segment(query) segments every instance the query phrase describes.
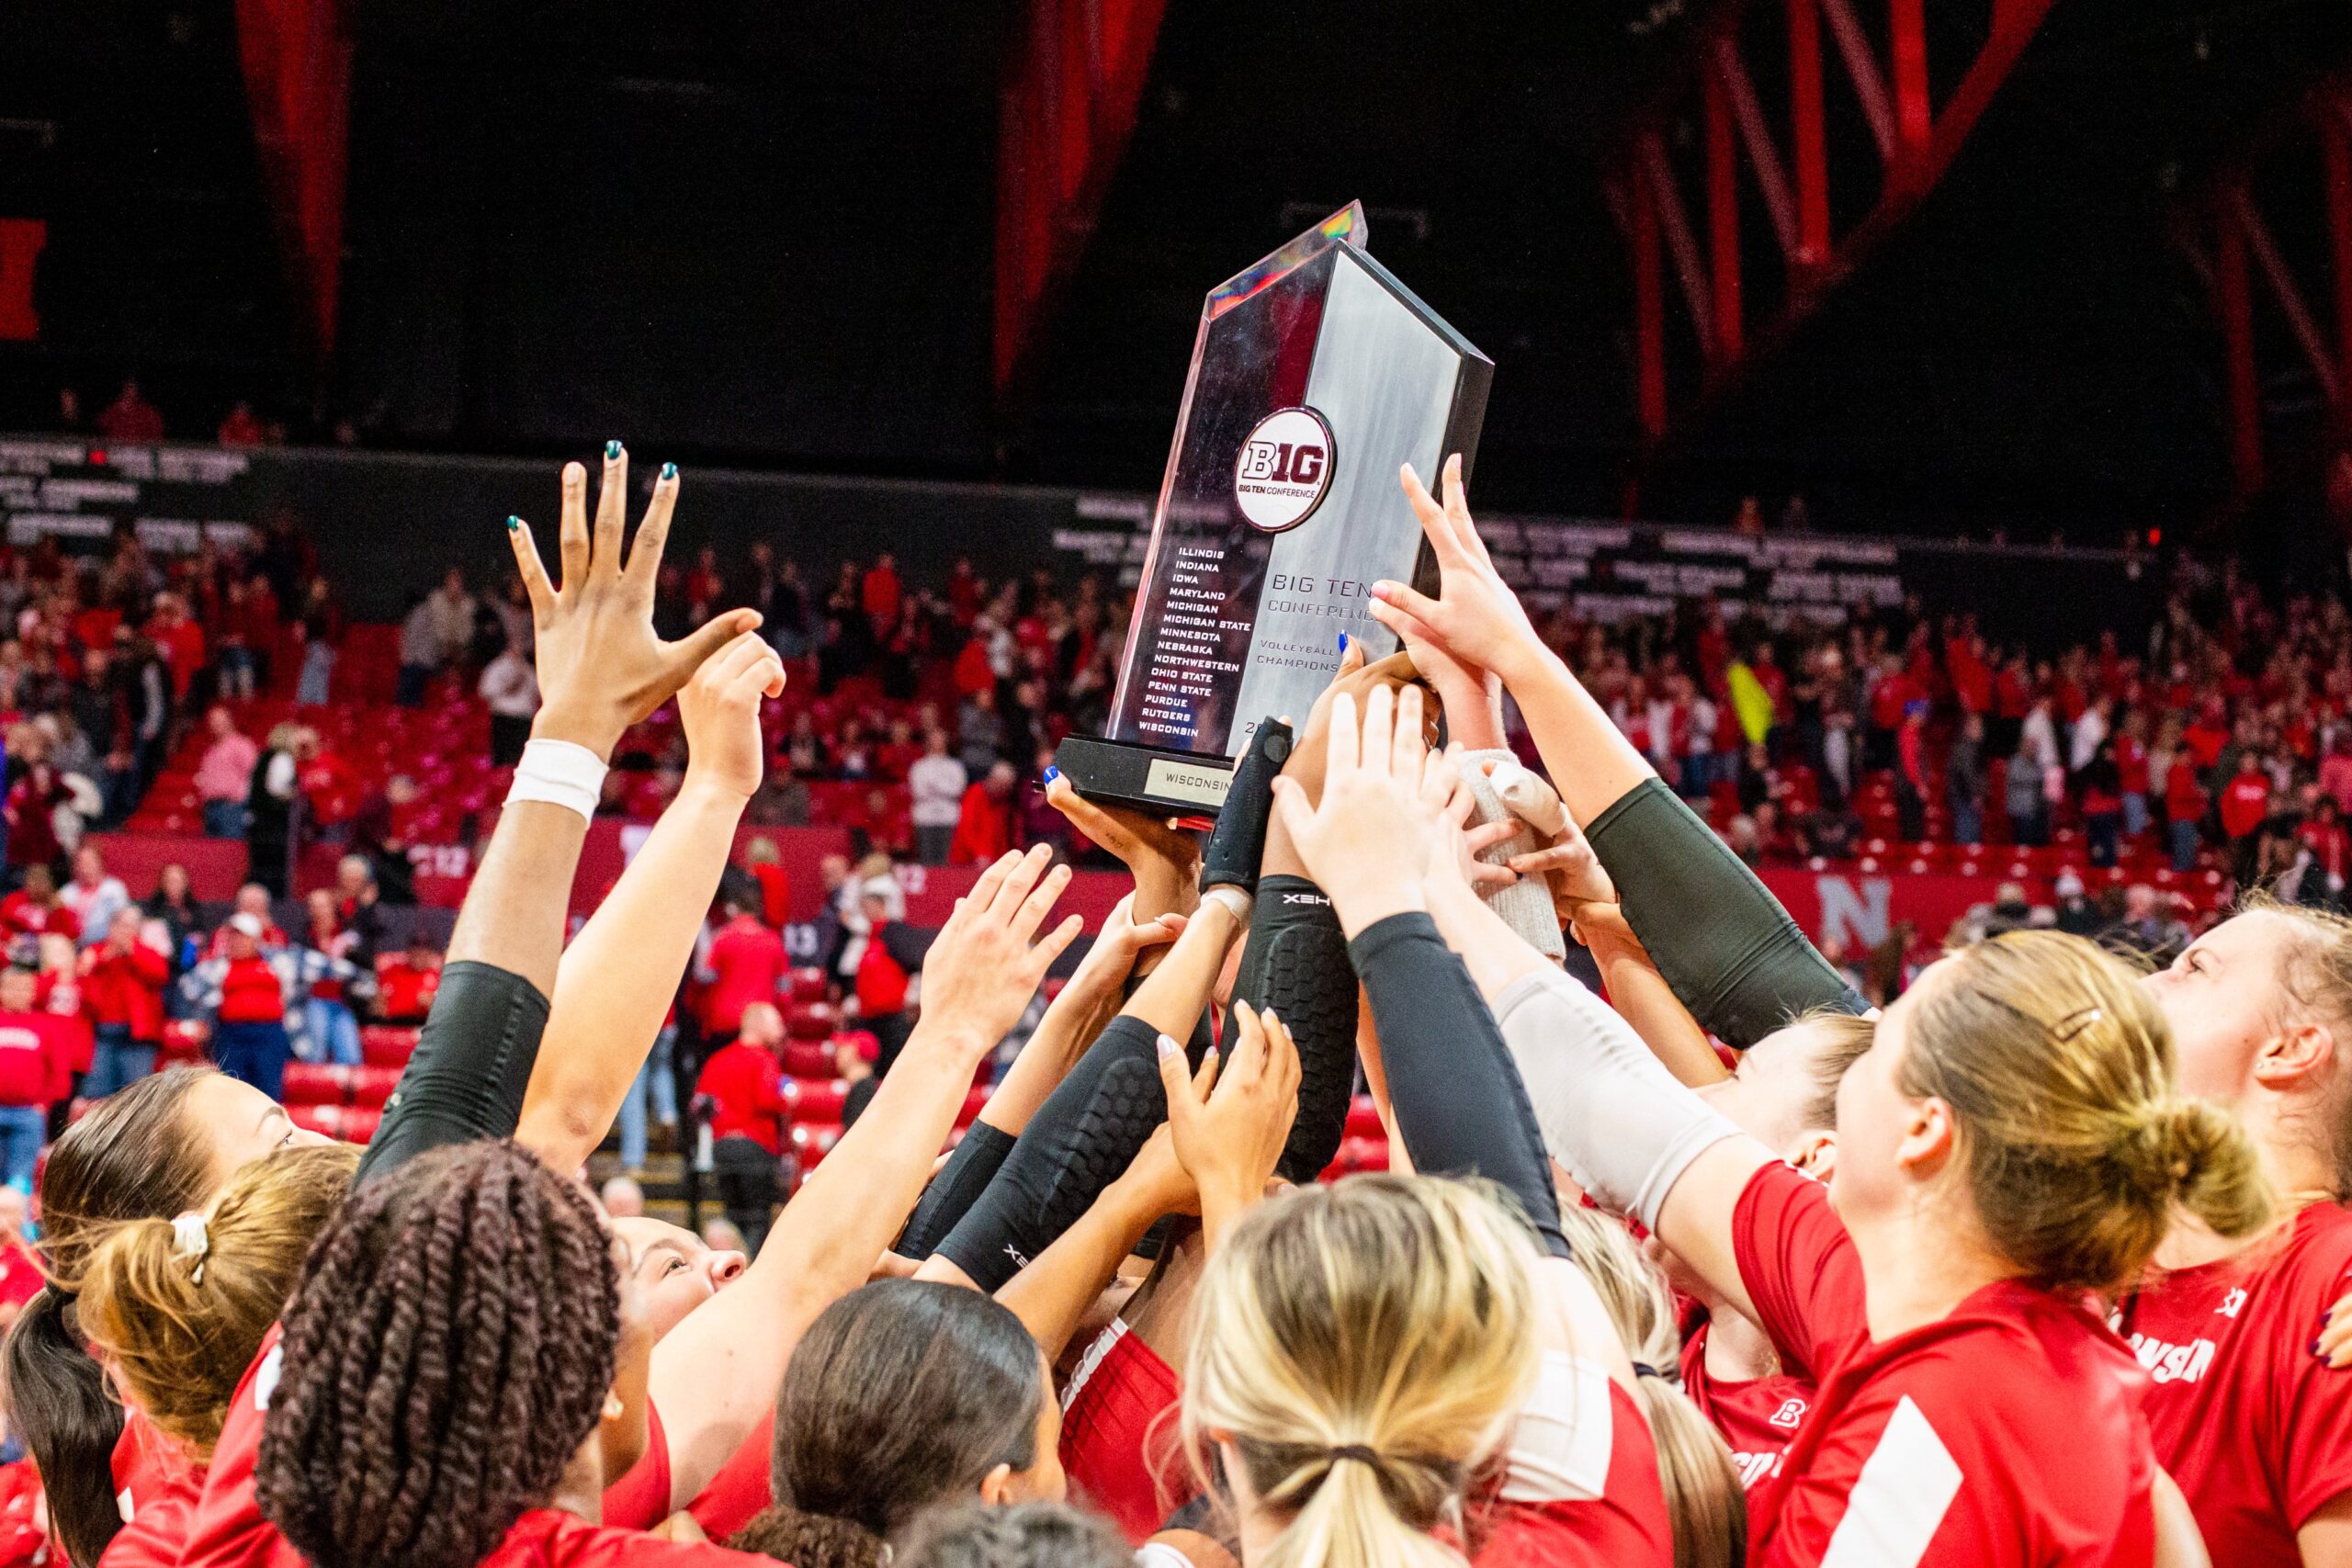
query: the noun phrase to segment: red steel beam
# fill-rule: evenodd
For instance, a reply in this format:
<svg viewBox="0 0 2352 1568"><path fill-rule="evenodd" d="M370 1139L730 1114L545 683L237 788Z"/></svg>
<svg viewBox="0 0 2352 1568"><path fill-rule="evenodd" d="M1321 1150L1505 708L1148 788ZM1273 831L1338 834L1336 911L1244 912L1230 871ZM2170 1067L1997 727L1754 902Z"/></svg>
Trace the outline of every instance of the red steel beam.
<svg viewBox="0 0 2352 1568"><path fill-rule="evenodd" d="M1888 0L1891 42L1886 73L1848 0L1784 0L1790 75L1788 170L1741 62L1739 28L1747 0L1723 0L1700 30L1690 74L1649 105L1619 155L1633 177L1619 179L1636 276L1641 423L1654 457L1677 413L1665 377L1663 321L1664 289L1657 269L1670 253L1707 370L1687 412L1697 416L1736 389L1747 365L1782 347L1817 308L1826 290L1860 267L1940 181L2036 32L2053 0L1995 0L1989 35L1941 107L1930 102L1925 33L1927 0ZM1871 210L1841 235L1836 232L1830 203L1822 55L1824 21L1838 48L1855 97L1885 160L1884 175ZM1756 186L1787 257L1785 289L1774 307L1762 310L1739 250L1737 149L1744 142ZM1684 208L1663 132L1690 112L1687 96L1699 94L1708 245L1702 257Z"/></svg>
<svg viewBox="0 0 2352 1568"><path fill-rule="evenodd" d="M2224 213L2217 213L2214 260L2215 295L2224 337L2231 457L2234 481L2240 495L2251 495L2262 488L2264 463L2259 381L2256 360L2251 295L2243 231Z"/></svg>
<svg viewBox="0 0 2352 1568"><path fill-rule="evenodd" d="M2330 347L2267 226L2241 184L2231 186L2222 220L2238 225L2248 251L2258 266L2330 403L2339 400L2339 383Z"/></svg>
<svg viewBox="0 0 2352 1568"><path fill-rule="evenodd" d="M1720 73L1709 72L1703 79L1702 95L1705 112L1709 250L1716 350L1721 357L1736 361L1744 351L1744 333L1738 199L1738 158L1728 88Z"/></svg>
<svg viewBox="0 0 2352 1568"><path fill-rule="evenodd" d="M1792 155L1795 168L1799 228L1798 257L1803 269L1817 267L1827 260L1832 244L1827 184L1825 109L1818 0L1788 0L1789 52L1791 77Z"/></svg>
<svg viewBox="0 0 2352 1568"><path fill-rule="evenodd" d="M2339 388L2352 388L2352 124L2347 124L2346 110L2352 96L2327 104L2319 118L2318 130L2322 145L2334 301ZM2339 420L2352 432L2352 400L2338 400Z"/></svg>

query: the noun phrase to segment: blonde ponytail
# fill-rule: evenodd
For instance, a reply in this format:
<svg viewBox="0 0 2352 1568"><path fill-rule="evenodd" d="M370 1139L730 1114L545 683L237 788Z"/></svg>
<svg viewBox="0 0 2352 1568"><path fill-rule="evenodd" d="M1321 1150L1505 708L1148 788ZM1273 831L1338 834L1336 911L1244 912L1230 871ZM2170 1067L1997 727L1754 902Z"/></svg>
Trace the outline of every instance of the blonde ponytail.
<svg viewBox="0 0 2352 1568"><path fill-rule="evenodd" d="M1211 1429L1228 1433L1249 1489L1283 1529L1256 1568L1461 1568L1463 1558L1430 1533L1442 1526L1464 1538L1463 1497L1474 1473L1500 1450L1539 1366L1531 1269L1535 1254L1526 1229L1476 1187L1435 1179L1367 1176L1293 1192L1260 1207L1210 1259L1193 1306L1182 1431L1206 1491Z"/></svg>
<svg viewBox="0 0 2352 1568"><path fill-rule="evenodd" d="M1594 1286L1636 1369L1636 1393L1656 1449L1672 1532L1676 1568L1736 1568L1747 1560L1747 1517L1741 1477L1724 1438L1682 1390L1679 1363L1681 1346L1671 1297L1665 1278L1644 1258L1620 1221L1583 1207L1563 1207L1561 1223L1577 1263Z"/></svg>
<svg viewBox="0 0 2352 1568"><path fill-rule="evenodd" d="M77 1320L98 1355L117 1371L131 1398L156 1426L200 1460L209 1459L233 1393L269 1327L282 1312L308 1246L346 1195L360 1156L353 1145L281 1150L241 1168L207 1211L191 1211L171 1219L143 1218L107 1227L86 1251Z"/></svg>
<svg viewBox="0 0 2352 1568"><path fill-rule="evenodd" d="M2121 962L2084 939L2050 931L2021 931L1972 945L1936 968L1916 987L1897 1078L1905 1093L1950 1104L1960 1131L1960 1156L1978 1216L1993 1247L2032 1279L2054 1289L2113 1290L2139 1275L2181 1207L2227 1238L2250 1235L2268 1224L2276 1207L2251 1140L2225 1111L2177 1094L2172 1035L2154 998Z"/></svg>

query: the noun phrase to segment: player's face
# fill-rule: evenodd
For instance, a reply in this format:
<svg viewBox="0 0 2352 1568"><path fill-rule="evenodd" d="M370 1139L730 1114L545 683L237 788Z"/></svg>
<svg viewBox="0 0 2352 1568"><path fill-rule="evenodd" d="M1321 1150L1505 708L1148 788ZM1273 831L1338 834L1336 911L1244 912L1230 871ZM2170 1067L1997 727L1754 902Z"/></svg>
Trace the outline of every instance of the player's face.
<svg viewBox="0 0 2352 1568"><path fill-rule="evenodd" d="M629 1247L630 1270L644 1299L646 1314L654 1340L658 1341L704 1302L741 1275L747 1263L742 1252L712 1249L690 1231L649 1216L615 1217L609 1223L615 1235Z"/></svg>
<svg viewBox="0 0 2352 1568"><path fill-rule="evenodd" d="M2174 1036L2181 1092L2227 1105L2236 1101L2250 1084L2253 1068L2266 1043L2279 1033L2280 1011L2288 998L2279 980L2280 959L2296 936L2291 918L2258 909L2233 917L2197 940L2168 967L2150 975L2143 982L2155 997Z"/></svg>
<svg viewBox="0 0 2352 1568"><path fill-rule="evenodd" d="M1923 972L1919 979L1879 1017L1871 1046L1849 1066L1840 1082L1837 1097L1838 1158L1828 1183L1832 1202L1849 1224L1859 1217L1894 1213L1907 1201L1914 1183L1902 1160L1905 1141L1916 1130L1923 1102L1903 1090L1900 1072L1909 1046L1908 1027L1928 987L1949 980L1946 963L1938 963Z"/></svg>
<svg viewBox="0 0 2352 1568"><path fill-rule="evenodd" d="M1732 1078L1700 1089L1699 1094L1742 1130L1785 1157L1791 1157L1806 1133L1814 1132L1812 1108L1820 1096L1819 1061L1829 1047L1828 1031L1819 1025L1797 1022L1766 1035L1742 1055Z"/></svg>
<svg viewBox="0 0 2352 1568"><path fill-rule="evenodd" d="M213 1145L213 1167L216 1182L224 1184L243 1166L282 1148L326 1144L333 1141L323 1134L294 1125L283 1107L254 1088L224 1075L208 1075L190 1087L183 1111L190 1126L203 1128Z"/></svg>

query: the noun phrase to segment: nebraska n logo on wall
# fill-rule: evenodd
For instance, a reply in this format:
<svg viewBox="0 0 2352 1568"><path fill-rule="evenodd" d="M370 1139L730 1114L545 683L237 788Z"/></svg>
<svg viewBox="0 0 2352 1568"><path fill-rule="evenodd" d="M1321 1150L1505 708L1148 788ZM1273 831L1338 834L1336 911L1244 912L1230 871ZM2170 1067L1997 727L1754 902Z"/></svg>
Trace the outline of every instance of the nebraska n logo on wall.
<svg viewBox="0 0 2352 1568"><path fill-rule="evenodd" d="M1335 446L1329 424L1317 411L1302 406L1278 410L1261 420L1244 442L1236 464L1235 500L1245 520L1262 532L1279 532L1296 526L1315 512L1329 488Z"/></svg>

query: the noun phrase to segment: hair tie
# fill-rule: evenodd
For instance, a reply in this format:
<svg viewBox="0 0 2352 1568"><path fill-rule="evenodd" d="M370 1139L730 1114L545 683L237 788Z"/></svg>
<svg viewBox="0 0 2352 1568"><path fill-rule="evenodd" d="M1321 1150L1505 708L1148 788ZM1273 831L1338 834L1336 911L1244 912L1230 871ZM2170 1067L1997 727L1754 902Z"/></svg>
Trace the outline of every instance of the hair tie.
<svg viewBox="0 0 2352 1568"><path fill-rule="evenodd" d="M1334 1463L1343 1460L1353 1460L1378 1469L1382 1463L1379 1455L1370 1447L1359 1444L1338 1445L1326 1450L1325 1456L1328 1461Z"/></svg>
<svg viewBox="0 0 2352 1568"><path fill-rule="evenodd" d="M187 1211L175 1217L172 1223L175 1236L174 1258L192 1260L191 1282L201 1285L209 1247L209 1230L204 1216L198 1211Z"/></svg>
<svg viewBox="0 0 2352 1568"><path fill-rule="evenodd" d="M1638 1361L1631 1363L1637 1377L1647 1377L1668 1382L1667 1374L1655 1366Z"/></svg>

